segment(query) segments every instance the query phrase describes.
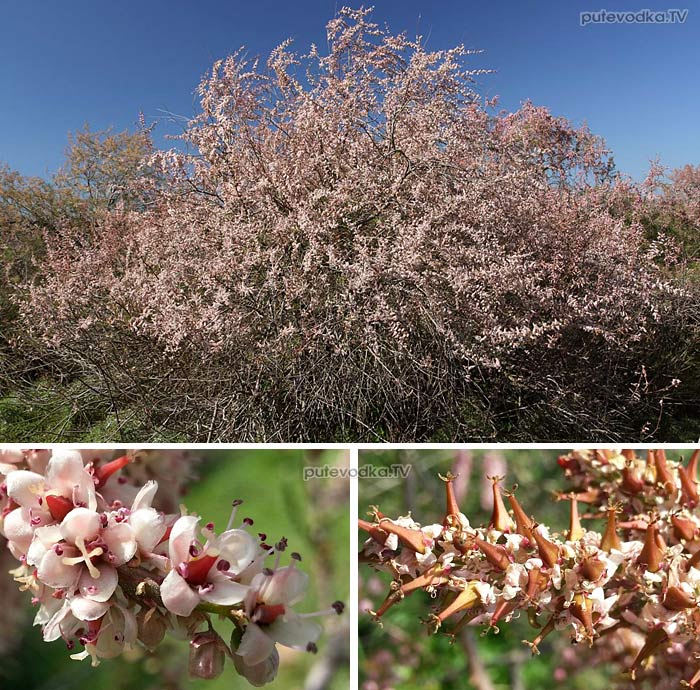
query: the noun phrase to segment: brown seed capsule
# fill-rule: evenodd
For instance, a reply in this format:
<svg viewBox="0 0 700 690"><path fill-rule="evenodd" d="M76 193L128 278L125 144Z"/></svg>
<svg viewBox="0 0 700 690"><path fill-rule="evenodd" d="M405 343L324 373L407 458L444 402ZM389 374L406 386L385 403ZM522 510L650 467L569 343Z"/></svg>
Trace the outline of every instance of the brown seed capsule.
<svg viewBox="0 0 700 690"><path fill-rule="evenodd" d="M534 523L530 516L529 518L513 493L506 495L512 508L516 526L516 532L532 541L534 541L532 530Z"/></svg>
<svg viewBox="0 0 700 690"><path fill-rule="evenodd" d="M643 647L641 648L632 664L631 669L633 680L636 670L636 668L661 645L668 641L668 636L664 629L660 627L659 628L655 628L648 633Z"/></svg>
<svg viewBox="0 0 700 690"><path fill-rule="evenodd" d="M606 567L604 562L595 558L587 558L582 561L580 568L581 573L588 581L593 582L599 579L605 570Z"/></svg>
<svg viewBox="0 0 700 690"><path fill-rule="evenodd" d="M679 466L678 469L681 485L681 496L683 504L686 508L693 509L698 503L699 497L697 483L683 466Z"/></svg>
<svg viewBox="0 0 700 690"><path fill-rule="evenodd" d="M400 591L405 595L417 589L433 585L433 586L446 583L449 579L447 573L449 572L442 563L436 563L422 574L411 580L405 583L401 586Z"/></svg>
<svg viewBox="0 0 700 690"><path fill-rule="evenodd" d="M696 602L692 597L679 587L673 586L668 588L664 597L663 604L667 609L674 611L679 611L696 606Z"/></svg>
<svg viewBox="0 0 700 690"><path fill-rule="evenodd" d="M383 546L386 542L389 535L377 525L363 519L358 519L358 527L368 533L372 538L376 542Z"/></svg>
<svg viewBox="0 0 700 690"><path fill-rule="evenodd" d="M610 507L607 511L607 524L605 532L602 538L600 548L609 553L612 549L619 550L621 549L621 542L617 533L616 514L616 508Z"/></svg>
<svg viewBox="0 0 700 690"><path fill-rule="evenodd" d="M417 553L426 554L426 546L423 540L423 533L418 529L414 530L394 523L387 519L382 519L379 524L380 528L385 531L391 533L396 534L399 540L404 546Z"/></svg>
<svg viewBox="0 0 700 690"><path fill-rule="evenodd" d="M443 520L443 524L446 528L452 523L451 516L459 516L460 510L455 495L453 483L456 478L452 473L448 472L446 476L440 475L440 478L445 482L446 492L446 505L445 516Z"/></svg>
<svg viewBox="0 0 700 690"><path fill-rule="evenodd" d="M508 553L504 547L500 545L495 545L476 537L474 542L482 552L488 561L497 568L505 571L510 564Z"/></svg>
<svg viewBox="0 0 700 690"><path fill-rule="evenodd" d="M647 528L644 546L637 559L636 563L650 572L655 573L660 569L665 549L665 545L662 546L663 542L658 534L656 523L652 522Z"/></svg>
<svg viewBox="0 0 700 690"><path fill-rule="evenodd" d="M581 593L576 593L570 606L570 611L584 626L589 637L592 638L594 634L592 615L592 604L589 598Z"/></svg>
<svg viewBox="0 0 700 690"><path fill-rule="evenodd" d="M695 540L697 529L695 523L688 518L681 517L677 515L672 515L671 520L676 538L680 540L691 541Z"/></svg>
<svg viewBox="0 0 700 690"><path fill-rule="evenodd" d="M540 533L537 529L533 529L532 533L538 549L539 556L545 565L550 568L556 564L559 558L559 548Z"/></svg>
<svg viewBox="0 0 700 690"><path fill-rule="evenodd" d="M671 493L675 491L675 481L672 473L667 463L665 452L662 448L655 451L656 452L651 451L654 460L654 464L656 471L656 482L662 486L664 491Z"/></svg>
<svg viewBox="0 0 700 690"><path fill-rule="evenodd" d="M626 467L622 469L622 481L620 485L620 490L626 495L632 496L641 492L644 488L644 482L631 467Z"/></svg>
<svg viewBox="0 0 700 690"><path fill-rule="evenodd" d="M577 541L581 539L585 533L585 531L582 527L578 507L578 503L575 497L573 495L570 499L570 523L567 537L569 541Z"/></svg>
<svg viewBox="0 0 700 690"><path fill-rule="evenodd" d="M466 609L470 609L480 603L481 598L476 588L480 581L469 581L466 586L465 589L461 591L453 602L437 615L438 620L442 622L455 613Z"/></svg>
<svg viewBox="0 0 700 690"><path fill-rule="evenodd" d="M491 477L493 498L493 509L489 527L493 528L501 532L510 532L513 528L513 523L506 509L499 486L500 481L502 481L503 477Z"/></svg>

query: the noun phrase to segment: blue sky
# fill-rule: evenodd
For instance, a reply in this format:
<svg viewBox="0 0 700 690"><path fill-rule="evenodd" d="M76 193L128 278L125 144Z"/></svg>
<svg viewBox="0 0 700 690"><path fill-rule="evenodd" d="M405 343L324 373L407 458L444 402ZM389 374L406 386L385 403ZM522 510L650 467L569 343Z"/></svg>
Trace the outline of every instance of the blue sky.
<svg viewBox="0 0 700 690"><path fill-rule="evenodd" d="M133 127L141 110L149 121L165 117L165 111L188 117L197 111L194 88L211 63L245 44L251 54L263 54L290 35L302 50L312 41L325 46L324 24L344 2L313 0L239 2L235 0L121 0L115 3L104 0L0 0L0 160L25 174L46 175L60 165L68 133L88 122L94 130L112 125L118 130ZM473 66L493 68L497 73L480 77L480 92L499 96L502 107L514 110L526 98L578 123L585 122L612 147L619 169L642 178L652 158L659 157L664 165L700 164L700 4L695 0L667 1L560 0L480 2L473 0L376 0L375 17L395 30L422 34L434 50L460 43L486 51L471 61ZM579 12L604 8L611 10L689 8L685 24L579 26ZM156 128L156 145L169 146L162 136L174 128L165 121Z"/></svg>

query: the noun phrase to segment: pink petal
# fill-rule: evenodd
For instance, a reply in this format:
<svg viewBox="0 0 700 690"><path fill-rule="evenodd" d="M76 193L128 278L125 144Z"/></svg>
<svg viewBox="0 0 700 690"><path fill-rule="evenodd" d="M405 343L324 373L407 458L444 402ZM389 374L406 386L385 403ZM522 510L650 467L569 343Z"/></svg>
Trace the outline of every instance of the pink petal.
<svg viewBox="0 0 700 690"><path fill-rule="evenodd" d="M136 553L137 547L133 532L129 524L125 523L117 523L104 528L101 535L107 545L109 553L114 556L114 560L110 559L110 563L115 566L121 565L132 559Z"/></svg>
<svg viewBox="0 0 700 690"><path fill-rule="evenodd" d="M82 596L93 601L100 602L106 602L114 593L118 584L118 574L115 568L105 563L99 563L95 565L101 575L97 578L93 578L87 569L84 568L78 583L78 588Z"/></svg>
<svg viewBox="0 0 700 690"><path fill-rule="evenodd" d="M193 516L181 516L174 524L169 539L169 555L173 565L176 566L181 563L186 562L190 559L190 547L192 543L196 538L196 531L200 518Z"/></svg>
<svg viewBox="0 0 700 690"><path fill-rule="evenodd" d="M70 600L70 607L71 611L76 618L83 621L90 621L100 619L109 610L110 604L91 600L80 596L76 596Z"/></svg>
<svg viewBox="0 0 700 690"><path fill-rule="evenodd" d="M98 534L100 530L100 517L97 512L82 507L71 510L65 517L62 522L60 527L63 538L71 544L75 544L77 539L81 538L86 542L93 540Z"/></svg>
<svg viewBox="0 0 700 690"><path fill-rule="evenodd" d="M200 601L200 597L192 590L188 584L175 570L171 570L161 585L160 589L161 597L166 608L176 615L185 617L189 616Z"/></svg>
<svg viewBox="0 0 700 690"><path fill-rule="evenodd" d="M59 555L52 549L46 552L38 567L38 579L51 587L68 590L72 593L82 572L83 568L82 564L74 565L67 565L63 563L62 559L68 557L73 557L78 554L77 549L65 546L62 555Z"/></svg>
<svg viewBox="0 0 700 690"><path fill-rule="evenodd" d="M64 497L71 498L75 495L78 500L92 510L96 509L96 502L95 487L93 478L85 468L79 451L55 450L47 467L46 478L46 485Z"/></svg>

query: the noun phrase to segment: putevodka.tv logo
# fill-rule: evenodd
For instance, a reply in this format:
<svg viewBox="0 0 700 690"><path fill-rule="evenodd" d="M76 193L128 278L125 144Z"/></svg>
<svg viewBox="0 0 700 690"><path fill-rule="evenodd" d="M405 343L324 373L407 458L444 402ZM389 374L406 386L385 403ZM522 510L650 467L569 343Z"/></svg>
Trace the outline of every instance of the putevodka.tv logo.
<svg viewBox="0 0 700 690"><path fill-rule="evenodd" d="M580 25L585 26L593 24L681 24L685 22L689 13L689 9L677 9L657 10L643 9L636 11L610 11L602 9L597 11L588 11L580 12Z"/></svg>

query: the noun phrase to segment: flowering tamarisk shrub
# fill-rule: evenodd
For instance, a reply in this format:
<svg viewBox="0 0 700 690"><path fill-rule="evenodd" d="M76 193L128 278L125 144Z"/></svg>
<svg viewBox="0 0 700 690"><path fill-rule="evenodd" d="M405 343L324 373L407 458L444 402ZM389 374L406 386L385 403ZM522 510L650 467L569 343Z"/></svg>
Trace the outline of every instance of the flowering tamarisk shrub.
<svg viewBox="0 0 700 690"><path fill-rule="evenodd" d="M283 42L265 61L247 60L243 50L215 63L198 88L201 112L188 123L177 150L156 152L149 162L150 203L142 209L108 212L89 229L68 225L47 240L45 268L28 287L21 305L27 327L69 368L87 369L121 404L138 409L153 424L211 439L382 437L414 440L438 434L487 437L522 424L539 438L590 436L604 428L611 437L637 435L680 375L682 354L674 335L686 323L686 297L645 246L642 225L609 212L619 183L603 141L586 130L529 103L512 113L498 112L475 91L483 70L466 67L471 52L461 47L430 53L420 39L394 34L372 22L369 11L344 8L327 26L328 53L313 46L302 55Z"/></svg>
<svg viewBox="0 0 700 690"><path fill-rule="evenodd" d="M228 523L223 531L182 509L179 515L156 510L160 485L151 478L138 487L127 469L137 465L138 456L153 475L164 467L182 466L188 461L181 452L141 451L113 458L113 451L26 451L0 450L0 526L10 552L20 563L11 573L38 609L35 618L47 642L62 639L76 660L90 658L94 666L137 645L153 650L168 633L190 640L189 673L194 677L209 679L221 675L228 656L238 673L259 687L275 679L279 662L276 644L313 652L323 629L313 618L343 611L340 601L321 613L298 613L294 607L304 597L309 577L299 568L300 554L292 553L287 565L280 564L288 546L284 538L271 545L264 533L254 533L252 519L236 517L242 501L236 500ZM213 625L219 620L232 623L230 637L225 640Z"/></svg>
<svg viewBox="0 0 700 690"><path fill-rule="evenodd" d="M523 614L539 632L527 643L536 654L540 643L555 630L565 632L573 642L591 646L587 663L616 662L634 688L646 681L660 688L695 687L700 685L700 526L697 471L700 449L694 452L687 465L667 459L664 451L650 451L645 459L637 456L635 451L576 451L559 459L575 490L559 497L571 502L568 530L560 534L531 517L512 492L502 492L499 477L492 477L493 511L488 525L474 527L456 504L452 474L445 476L446 506L443 518L432 524L420 524L410 515L391 519L374 506L371 520L360 519L359 525L368 535L360 556L375 569L392 575L391 589L382 604L370 614L379 621L406 597L421 589L434 600L424 622L432 633L442 631L453 637L466 625L483 625L492 630ZM590 503L593 513L585 517L603 518L601 529L584 527L578 502ZM618 686L628 688L627 679Z"/></svg>

